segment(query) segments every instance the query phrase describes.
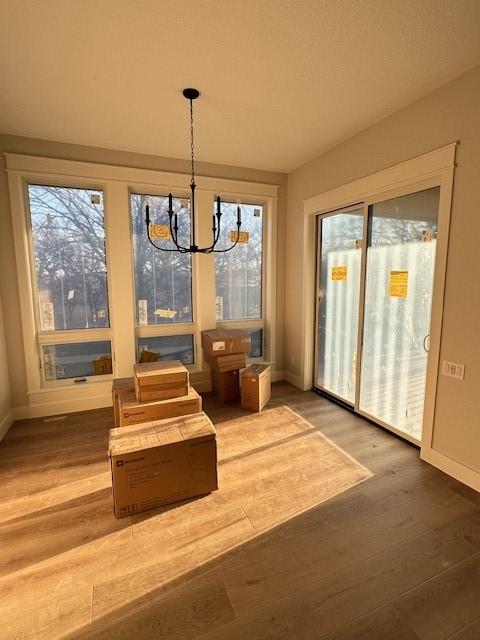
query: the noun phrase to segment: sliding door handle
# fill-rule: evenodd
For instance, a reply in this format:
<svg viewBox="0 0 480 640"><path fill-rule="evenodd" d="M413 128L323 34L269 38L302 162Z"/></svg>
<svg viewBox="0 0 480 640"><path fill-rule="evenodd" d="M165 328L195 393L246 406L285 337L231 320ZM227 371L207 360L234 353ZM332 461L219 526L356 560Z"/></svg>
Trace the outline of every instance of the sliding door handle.
<svg viewBox="0 0 480 640"><path fill-rule="evenodd" d="M428 334L424 337L423 342L423 348L426 353L429 353L430 343L430 334Z"/></svg>

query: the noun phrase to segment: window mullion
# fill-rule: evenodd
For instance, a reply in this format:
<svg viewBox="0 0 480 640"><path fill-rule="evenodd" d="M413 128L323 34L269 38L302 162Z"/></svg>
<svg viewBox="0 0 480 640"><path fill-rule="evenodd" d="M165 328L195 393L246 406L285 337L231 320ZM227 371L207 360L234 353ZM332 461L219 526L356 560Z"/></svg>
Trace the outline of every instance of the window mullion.
<svg viewBox="0 0 480 640"><path fill-rule="evenodd" d="M114 368L115 376L126 377L132 375L132 368L135 361L135 312L134 308L135 298L133 282L132 247L128 189L126 183L116 182L110 182L106 184L105 195L105 212L106 246L111 324L113 335Z"/></svg>
<svg viewBox="0 0 480 640"><path fill-rule="evenodd" d="M203 352L201 345L201 331L215 328L216 324L215 305L215 267L214 254L197 255L194 258L194 318L196 322L196 360L198 369L204 369ZM198 222L197 229L197 243L202 247L209 246L212 242L212 210L215 195L213 191L205 190L199 190L197 194L197 218Z"/></svg>

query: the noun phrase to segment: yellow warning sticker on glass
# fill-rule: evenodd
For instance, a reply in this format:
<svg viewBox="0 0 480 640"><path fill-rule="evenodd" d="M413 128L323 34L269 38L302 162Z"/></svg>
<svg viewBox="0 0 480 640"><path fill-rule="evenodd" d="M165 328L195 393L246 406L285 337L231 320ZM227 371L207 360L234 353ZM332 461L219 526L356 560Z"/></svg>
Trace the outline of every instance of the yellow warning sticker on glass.
<svg viewBox="0 0 480 640"><path fill-rule="evenodd" d="M406 297L408 290L408 271L390 271L389 278L389 296L394 297Z"/></svg>
<svg viewBox="0 0 480 640"><path fill-rule="evenodd" d="M161 239L166 238L170 238L170 231L169 226L161 224L150 224L150 234L152 237Z"/></svg>
<svg viewBox="0 0 480 640"><path fill-rule="evenodd" d="M238 243L248 243L249 241L249 232L244 231L240 231L240 233L238 239ZM237 239L238 231L236 230L232 230L230 236L230 241L234 243Z"/></svg>
<svg viewBox="0 0 480 640"><path fill-rule="evenodd" d="M347 266L336 266L331 268L331 279L335 281L342 281L347 280Z"/></svg>
<svg viewBox="0 0 480 640"><path fill-rule="evenodd" d="M162 318L166 318L171 319L175 318L177 312L169 309L155 309L154 314Z"/></svg>

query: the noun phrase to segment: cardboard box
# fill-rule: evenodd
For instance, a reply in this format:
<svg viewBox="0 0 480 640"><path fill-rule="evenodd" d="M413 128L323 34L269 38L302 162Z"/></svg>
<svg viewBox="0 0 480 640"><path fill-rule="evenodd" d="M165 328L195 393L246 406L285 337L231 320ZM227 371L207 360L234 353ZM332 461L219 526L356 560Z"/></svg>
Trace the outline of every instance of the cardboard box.
<svg viewBox="0 0 480 640"><path fill-rule="evenodd" d="M135 387L134 378L133 377L129 378L118 378L113 380L112 385L112 403L114 415L114 426L116 427L120 426L120 420L119 413L120 411L118 398L120 394L129 393L135 392Z"/></svg>
<svg viewBox="0 0 480 640"><path fill-rule="evenodd" d="M119 420L120 426L125 426L177 417L201 412L202 408L202 400L198 393L190 386L188 395L163 400L146 402L139 402L134 393L122 394L118 395L119 407Z"/></svg>
<svg viewBox="0 0 480 640"><path fill-rule="evenodd" d="M189 375L188 371L180 361L176 360L171 361L149 362L136 364L134 368L135 376L135 387L137 399L142 402L161 400L188 395Z"/></svg>
<svg viewBox="0 0 480 640"><path fill-rule="evenodd" d="M206 357L213 358L228 354L244 354L251 351L251 337L246 331L239 329L231 329L229 330L219 329L202 331L202 346Z"/></svg>
<svg viewBox="0 0 480 640"><path fill-rule="evenodd" d="M160 506L209 493L218 488L217 471L216 436L214 426L204 412L178 418L114 429L110 430L109 453L111 468L115 517L119 518Z"/></svg>
<svg viewBox="0 0 480 640"><path fill-rule="evenodd" d="M113 373L112 364L112 358L108 356L101 356L100 358L93 360L94 375L104 375Z"/></svg>
<svg viewBox="0 0 480 640"><path fill-rule="evenodd" d="M253 364L242 372L241 379L241 407L247 409L254 411L261 411L271 397L271 367L267 364Z"/></svg>
<svg viewBox="0 0 480 640"><path fill-rule="evenodd" d="M231 402L239 400L240 396L240 378L238 370L221 373L212 370L212 389L216 395L217 395L221 402Z"/></svg>
<svg viewBox="0 0 480 640"><path fill-rule="evenodd" d="M219 356L214 358L206 357L206 359L212 369L218 373L222 373L242 369L246 367L246 359L245 354L241 353L242 354L236 354Z"/></svg>

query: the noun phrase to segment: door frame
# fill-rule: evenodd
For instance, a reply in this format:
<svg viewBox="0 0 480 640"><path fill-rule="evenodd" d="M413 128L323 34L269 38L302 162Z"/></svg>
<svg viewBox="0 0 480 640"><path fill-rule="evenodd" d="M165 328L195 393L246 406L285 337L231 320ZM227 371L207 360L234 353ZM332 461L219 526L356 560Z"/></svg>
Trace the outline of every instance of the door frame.
<svg viewBox="0 0 480 640"><path fill-rule="evenodd" d="M303 230L304 248L303 257L301 326L302 330L302 376L298 381L301 388L307 390L312 388L313 380L316 309L316 250L317 236L315 229L317 216L334 212L361 203L365 204L364 215L368 215L368 206L387 199L433 187L440 187L437 241L430 329L430 345L427 369L421 449L421 457L427 460L431 457L436 394L439 371L441 339L451 205L455 164L455 155L457 143L453 142L441 148L312 197L304 201ZM362 258L365 263L366 245L365 238L362 245ZM357 359L357 373L361 362L361 353Z"/></svg>
<svg viewBox="0 0 480 640"><path fill-rule="evenodd" d="M363 202L343 208L315 216L316 231L315 229L316 245L315 287L315 306L314 349L313 367L312 386L319 391L352 409L356 409L356 402L350 403L343 398L332 392L321 388L315 387L313 383L318 362L318 351L315 347L317 338L318 316L318 297L320 278L320 269L319 250L321 246L321 221L326 218L348 213L354 211L358 211L364 208ZM357 380L358 374L358 361L355 368ZM355 391L355 400L357 396L357 388ZM359 344L357 335L357 346ZM364 229L365 227L365 217L364 219ZM363 237L362 239L362 248L363 246ZM358 348L357 350L357 358L358 356Z"/></svg>

